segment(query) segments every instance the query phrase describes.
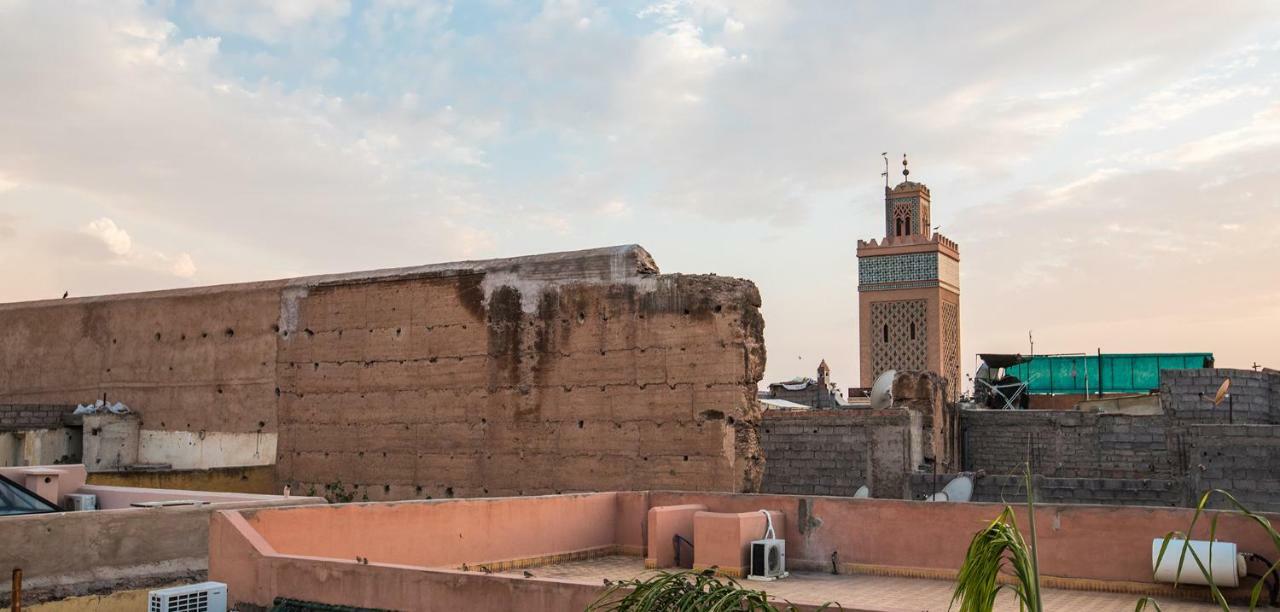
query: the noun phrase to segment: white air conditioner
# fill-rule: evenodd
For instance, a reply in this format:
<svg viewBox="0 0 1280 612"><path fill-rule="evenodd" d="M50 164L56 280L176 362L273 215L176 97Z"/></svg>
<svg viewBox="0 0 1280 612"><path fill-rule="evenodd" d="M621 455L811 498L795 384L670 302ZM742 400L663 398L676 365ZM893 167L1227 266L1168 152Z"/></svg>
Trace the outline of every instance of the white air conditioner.
<svg viewBox="0 0 1280 612"><path fill-rule="evenodd" d="M750 545L750 571L748 579L755 580L776 580L787 575L785 568L785 541L781 539L770 538L752 541Z"/></svg>
<svg viewBox="0 0 1280 612"><path fill-rule="evenodd" d="M70 511L91 511L97 509L97 500L96 495L90 494L67 494L64 503L64 509Z"/></svg>
<svg viewBox="0 0 1280 612"><path fill-rule="evenodd" d="M150 591L148 612L227 612L227 584L216 582L202 583Z"/></svg>

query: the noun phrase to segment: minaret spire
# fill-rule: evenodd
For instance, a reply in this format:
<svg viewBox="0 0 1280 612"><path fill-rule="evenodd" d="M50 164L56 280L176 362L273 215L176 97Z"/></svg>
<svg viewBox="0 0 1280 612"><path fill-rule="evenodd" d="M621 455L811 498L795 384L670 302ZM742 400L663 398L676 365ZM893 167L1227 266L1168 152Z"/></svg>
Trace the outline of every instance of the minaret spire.
<svg viewBox="0 0 1280 612"><path fill-rule="evenodd" d="M902 162L903 168L902 173L905 181L909 181L909 174L907 154L904 153Z"/></svg>

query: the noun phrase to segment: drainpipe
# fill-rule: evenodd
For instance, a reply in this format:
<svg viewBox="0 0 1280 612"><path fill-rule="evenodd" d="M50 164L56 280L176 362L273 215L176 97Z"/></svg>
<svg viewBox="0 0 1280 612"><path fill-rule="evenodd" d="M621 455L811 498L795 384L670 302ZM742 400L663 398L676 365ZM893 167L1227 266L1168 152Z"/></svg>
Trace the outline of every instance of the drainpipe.
<svg viewBox="0 0 1280 612"><path fill-rule="evenodd" d="M12 573L11 600L11 612L21 612L22 586L22 572L21 568L14 568Z"/></svg>

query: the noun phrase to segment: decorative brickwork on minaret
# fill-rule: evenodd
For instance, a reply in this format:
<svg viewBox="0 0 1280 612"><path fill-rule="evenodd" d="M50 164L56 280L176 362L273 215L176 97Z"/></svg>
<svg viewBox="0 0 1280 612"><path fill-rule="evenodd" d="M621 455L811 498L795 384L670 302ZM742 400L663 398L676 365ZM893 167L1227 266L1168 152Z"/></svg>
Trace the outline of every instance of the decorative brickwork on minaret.
<svg viewBox="0 0 1280 612"><path fill-rule="evenodd" d="M895 187L885 189L885 236L882 240L858 241L860 352L861 387L870 387L877 376L887 370L932 370L949 380L949 395L956 397L960 386L959 255L956 243L932 231L930 193L926 185L907 180L909 172L904 156L904 180Z"/></svg>

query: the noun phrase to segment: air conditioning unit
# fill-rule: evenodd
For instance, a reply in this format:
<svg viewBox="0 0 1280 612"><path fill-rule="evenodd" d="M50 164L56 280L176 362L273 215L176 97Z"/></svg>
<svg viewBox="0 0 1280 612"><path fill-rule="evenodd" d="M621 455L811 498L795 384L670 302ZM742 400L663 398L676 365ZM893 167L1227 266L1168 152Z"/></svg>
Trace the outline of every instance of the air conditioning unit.
<svg viewBox="0 0 1280 612"><path fill-rule="evenodd" d="M776 580L787 575L785 568L785 541L781 539L770 538L752 541L750 545L750 572L747 579L754 580Z"/></svg>
<svg viewBox="0 0 1280 612"><path fill-rule="evenodd" d="M64 503L64 509L70 511L91 511L97 509L97 500L96 495L90 494L67 494Z"/></svg>
<svg viewBox="0 0 1280 612"><path fill-rule="evenodd" d="M148 612L227 612L227 584L216 582L205 582L197 584L150 591Z"/></svg>

